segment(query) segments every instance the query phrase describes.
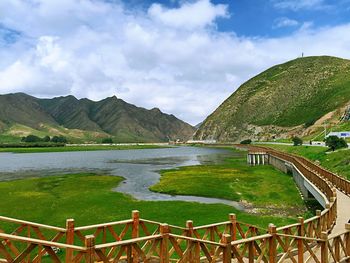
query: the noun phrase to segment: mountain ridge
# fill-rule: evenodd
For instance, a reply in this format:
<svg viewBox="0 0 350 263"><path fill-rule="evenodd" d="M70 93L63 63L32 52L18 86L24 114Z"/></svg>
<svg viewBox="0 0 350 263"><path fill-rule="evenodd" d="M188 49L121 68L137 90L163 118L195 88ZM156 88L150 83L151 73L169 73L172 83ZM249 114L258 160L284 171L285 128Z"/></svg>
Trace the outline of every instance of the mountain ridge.
<svg viewBox="0 0 350 263"><path fill-rule="evenodd" d="M89 132L100 135L97 137L104 137L109 136L114 138L118 142L160 142L179 139L184 140L190 139L195 130L192 126L180 120L173 115L164 113L159 110L154 108L149 110L128 103L114 96L98 101L93 101L86 98L78 99L72 95L57 97L50 99L44 99L38 98L22 93L12 93L10 94L0 95L0 128L4 131L11 134L11 127L21 125L39 131L43 131L43 127L50 130L63 130L75 131L79 134Z"/></svg>
<svg viewBox="0 0 350 263"><path fill-rule="evenodd" d="M334 112L327 120L335 123L340 113L336 111L350 103L350 60L327 56L320 56L316 57L307 57L295 59L282 64L276 65L262 72L244 83L211 114L206 119L194 136L195 139L215 139L221 141L229 141L236 142L249 138L256 140L270 140L276 138L286 138L297 135L312 138L312 134L320 131L319 127L313 127L315 123L329 113Z"/></svg>

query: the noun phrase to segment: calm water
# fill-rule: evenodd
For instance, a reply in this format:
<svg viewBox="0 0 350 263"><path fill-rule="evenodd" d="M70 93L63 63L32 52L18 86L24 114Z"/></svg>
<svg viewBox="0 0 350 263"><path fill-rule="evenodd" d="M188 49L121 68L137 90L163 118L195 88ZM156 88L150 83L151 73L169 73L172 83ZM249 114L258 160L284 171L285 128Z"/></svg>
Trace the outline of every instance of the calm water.
<svg viewBox="0 0 350 263"><path fill-rule="evenodd" d="M56 174L89 171L109 173L109 174L123 176L126 180L113 190L131 195L136 199L152 201L171 201L175 200L188 201L194 201L204 203L222 203L230 205L242 210L243 208L239 203L227 200L189 196L174 196L151 192L148 188L159 181L160 176L158 171L164 169L169 169L184 166L220 162L230 153L221 149L189 147L177 147L175 148L147 149L141 150L103 151L77 152L43 153L14 154L10 153L0 153L0 181L11 180L19 178L48 176Z"/></svg>

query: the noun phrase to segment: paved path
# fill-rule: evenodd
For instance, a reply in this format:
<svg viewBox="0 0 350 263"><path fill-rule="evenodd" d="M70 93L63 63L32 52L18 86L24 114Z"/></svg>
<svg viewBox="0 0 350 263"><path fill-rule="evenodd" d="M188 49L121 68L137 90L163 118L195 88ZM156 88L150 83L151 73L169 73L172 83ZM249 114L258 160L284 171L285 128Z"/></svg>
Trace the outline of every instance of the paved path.
<svg viewBox="0 0 350 263"><path fill-rule="evenodd" d="M350 217L350 197L346 195L342 192L338 190L337 191L337 218L336 223L330 235L334 235L339 234L343 232L345 228L345 224L349 221Z"/></svg>

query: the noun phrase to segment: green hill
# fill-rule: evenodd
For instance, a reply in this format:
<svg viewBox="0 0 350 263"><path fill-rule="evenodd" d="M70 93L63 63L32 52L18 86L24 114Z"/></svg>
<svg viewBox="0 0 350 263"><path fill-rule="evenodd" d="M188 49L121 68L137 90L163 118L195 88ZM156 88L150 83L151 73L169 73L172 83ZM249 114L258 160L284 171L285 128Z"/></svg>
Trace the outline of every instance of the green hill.
<svg viewBox="0 0 350 263"><path fill-rule="evenodd" d="M207 118L195 135L195 139L217 139L223 141L238 141L245 138L267 140L273 138L285 138L296 135L310 138L320 130L319 126L325 121L336 125L342 125L340 119L350 101L350 60L323 56L321 57L311 57L299 58L280 65L276 65L244 83L221 105Z"/></svg>
<svg viewBox="0 0 350 263"><path fill-rule="evenodd" d="M111 97L97 102L86 99L78 99L72 96L61 97L50 99L40 99L21 93L0 95L0 142L9 141L18 141L20 137L32 134L39 136L52 135L63 135L68 137L71 141L78 142L97 142L106 137L113 137L115 142L161 142L179 139L185 140L191 137L194 132L194 128L188 124L178 119L174 116L163 113L158 109L149 110L135 106L115 97Z"/></svg>

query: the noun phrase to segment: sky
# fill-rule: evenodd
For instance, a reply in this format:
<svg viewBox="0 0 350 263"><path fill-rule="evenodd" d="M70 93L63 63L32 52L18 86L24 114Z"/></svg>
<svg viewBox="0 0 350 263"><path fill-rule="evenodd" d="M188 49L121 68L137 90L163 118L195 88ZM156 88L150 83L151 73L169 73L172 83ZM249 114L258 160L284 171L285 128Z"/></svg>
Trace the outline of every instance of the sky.
<svg viewBox="0 0 350 263"><path fill-rule="evenodd" d="M39 97L50 97L70 95L95 100L103 99L114 95L130 103L149 109L156 107L194 125L202 121L211 113L245 81L269 67L302 56L329 55L350 59L350 0L162 0L156 1L144 0L0 0L0 94L22 92Z"/></svg>

